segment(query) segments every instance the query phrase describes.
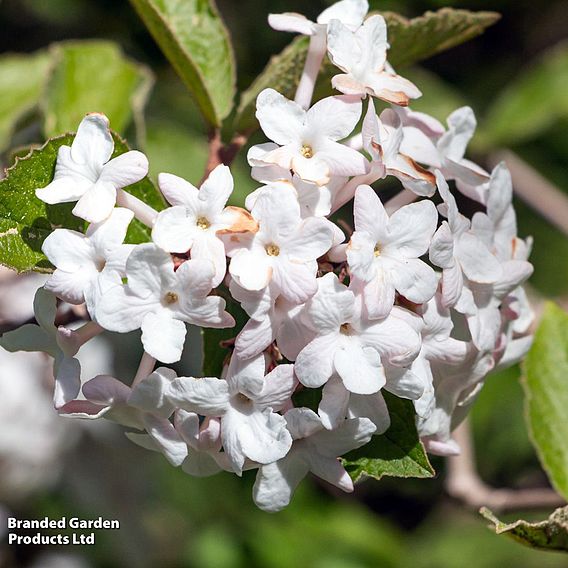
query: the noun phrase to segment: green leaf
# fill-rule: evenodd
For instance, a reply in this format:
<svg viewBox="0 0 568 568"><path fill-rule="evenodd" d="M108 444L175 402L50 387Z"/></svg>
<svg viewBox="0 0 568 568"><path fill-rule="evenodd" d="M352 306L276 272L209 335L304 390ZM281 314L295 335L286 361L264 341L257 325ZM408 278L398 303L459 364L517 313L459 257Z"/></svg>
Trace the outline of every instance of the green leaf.
<svg viewBox="0 0 568 568"><path fill-rule="evenodd" d="M134 117L139 135L143 133L143 121L142 112L153 83L152 75L148 68L126 58L117 44L106 41L71 41L52 45L50 50L53 63L53 71L46 87L46 96L44 104L44 128L46 137L52 137L64 132L75 131L82 118L89 112L100 112L108 115L113 130L123 133Z"/></svg>
<svg viewBox="0 0 568 568"><path fill-rule="evenodd" d="M61 145L71 145L75 134L67 134L56 138L51 139L38 149L33 149L24 158L17 158L13 166L6 171L6 177L0 181L0 264L21 272L32 270L47 272L51 271L51 265L41 251L41 246L46 237L56 228L66 228L80 231L84 230L85 224L83 220L76 217L71 213L74 203L47 205L36 197L35 190L49 184L53 178L58 150ZM126 190L158 210L165 206L160 194L147 177L139 182L128 187ZM126 242L135 243L149 241L151 230L134 220L128 231ZM115 144L114 156L124 153L129 149L126 143L117 134L113 133Z"/></svg>
<svg viewBox="0 0 568 568"><path fill-rule="evenodd" d="M385 433L378 436L374 436L370 443L346 456L343 462L346 469L355 482L370 476L378 480L385 476L409 478L409 477L424 478L433 477L435 473L428 459L415 427L415 414L412 402L402 399L383 391L391 419L391 425Z"/></svg>
<svg viewBox="0 0 568 568"><path fill-rule="evenodd" d="M34 54L26 55L16 55L12 54L0 56L0 151L4 150L9 146L16 124L35 108L39 102L47 76L50 62L50 58L47 52L41 51Z"/></svg>
<svg viewBox="0 0 568 568"><path fill-rule="evenodd" d="M568 117L568 66L568 43L564 43L547 52L538 60L521 73L496 99L490 108L483 123L484 132L494 144L517 144L543 133L558 121L558 119Z"/></svg>
<svg viewBox="0 0 568 568"><path fill-rule="evenodd" d="M235 61L230 38L213 0L130 0L163 52L194 96L203 115L211 125L219 127L224 119L232 110L235 91Z"/></svg>
<svg viewBox="0 0 568 568"><path fill-rule="evenodd" d="M426 12L423 16L412 19L407 19L397 14L390 12L383 13L388 26L388 39L391 47L388 53L389 62L396 67L404 67L425 59L462 43L480 34L499 19L499 14L492 12L474 12L444 8L434 12ZM292 99L299 82L306 57L309 41L307 37L302 36L295 39L279 54L271 58L264 70L247 90L242 94L235 121L235 130L241 132L251 132L259 126L254 115L256 97L264 88L272 87L287 97ZM328 95L332 93L330 82L331 77L340 72L326 57L318 82L318 95Z"/></svg>
<svg viewBox="0 0 568 568"><path fill-rule="evenodd" d="M484 507L479 512L494 525L496 534L504 534L523 544L533 548L545 550L568 551L568 507L559 508L552 513L547 520L540 522L530 522L523 520L518 520L512 523L505 523L501 521L488 509Z"/></svg>
<svg viewBox="0 0 568 568"><path fill-rule="evenodd" d="M523 385L525 390L528 427L540 460L555 488L564 498L568 498L568 420L566 419L568 406L568 314L551 302L546 304L543 317L534 338L534 343L525 360Z"/></svg>

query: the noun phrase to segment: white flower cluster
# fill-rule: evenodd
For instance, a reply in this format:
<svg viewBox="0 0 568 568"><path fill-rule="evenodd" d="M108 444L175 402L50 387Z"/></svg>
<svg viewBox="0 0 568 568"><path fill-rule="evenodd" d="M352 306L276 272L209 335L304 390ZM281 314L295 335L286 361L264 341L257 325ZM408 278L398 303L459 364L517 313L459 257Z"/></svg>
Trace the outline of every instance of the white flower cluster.
<svg viewBox="0 0 568 568"><path fill-rule="evenodd" d="M89 114L81 124L72 146L60 148L54 181L36 194L49 203L79 200L73 212L91 223L86 234L58 228L46 239L42 250L57 269L36 299L37 326L29 325L1 338L5 348L46 351L54 357L57 377L56 406L62 414L93 418L103 416L140 431L127 436L138 444L162 452L168 460L193 476L258 468L253 498L259 507L273 512L287 505L296 486L309 471L348 492L354 487L339 457L385 432L391 422L382 389L415 402L418 432L430 452L447 456L460 451L450 436L492 369L518 361L531 345L528 330L533 316L521 285L533 272L527 260L531 244L517 238L510 174L502 163L491 174L463 157L476 125L472 110L464 107L449 115L447 128L428 115L407 109L410 100L422 94L412 83L396 74L386 60L388 46L385 20L379 14L366 18L367 0L342 0L321 14L316 24L296 14L271 15L271 26L312 36L305 68L295 102L268 88L258 95L256 117L270 142L251 147L248 156L253 178L263 185L246 199L247 210L226 205L234 185L228 166L218 165L199 189L173 174L159 174L159 188L171 206L157 213L122 189L147 174L147 159L139 152L128 152L109 161L114 146L105 116ZM173 369L155 367L156 360L169 365L181 359L187 324L221 329L235 324L216 288L224 285L250 318L235 338L233 353L222 377L177 377ZM127 332L141 328L145 354L132 386L103 374L81 384L76 354L81 345L104 330ZM73 304L85 303L92 321L75 331L54 327L55 297ZM341 72L332 79L332 86L343 93L310 104L317 73L325 50ZM133 216L152 228L152 242L135 246L122 244ZM370 184L389 176L397 177L404 189L385 204ZM328 217L353 199L354 229L348 237ZM322 389L318 408L295 407L292 396L301 389ZM460 213L449 180L477 211L470 220ZM378 116L373 99L386 100L385 108ZM366 104L362 128L356 129Z"/></svg>

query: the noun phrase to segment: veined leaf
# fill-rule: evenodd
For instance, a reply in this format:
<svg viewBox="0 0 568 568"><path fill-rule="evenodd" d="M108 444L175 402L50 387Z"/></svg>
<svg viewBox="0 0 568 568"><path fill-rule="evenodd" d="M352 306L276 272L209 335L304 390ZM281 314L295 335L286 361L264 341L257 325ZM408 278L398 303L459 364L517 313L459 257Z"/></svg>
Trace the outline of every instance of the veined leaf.
<svg viewBox="0 0 568 568"><path fill-rule="evenodd" d="M568 420L567 416L568 400L568 314L553 303L548 303L539 327L535 335L534 343L525 360L523 385L525 390L528 427L541 462L555 488L564 498L568 498Z"/></svg>
<svg viewBox="0 0 568 568"><path fill-rule="evenodd" d="M53 72L47 83L44 107L44 128L46 137L56 136L62 132L74 131L84 116L90 112L101 112L108 116L114 129L122 134L134 117L139 135L144 133L142 112L153 83L153 78L149 69L126 58L117 44L106 41L72 41L54 44L50 50L53 63Z"/></svg>
<svg viewBox="0 0 568 568"><path fill-rule="evenodd" d="M56 228L65 228L81 231L85 228L85 222L72 214L73 203L49 205L38 199L34 191L49 184L53 178L58 150L62 145L71 145L75 134L67 134L50 140L40 148L31 150L27 156L17 159L13 166L6 171L6 177L0 181L0 264L21 272L32 270L47 272L51 271L51 265L41 251L41 246L46 237ZM158 191L147 177L139 182L128 187L126 190L158 210L164 207L164 203ZM149 240L150 230L135 220L130 226L126 242L137 243ZM115 143L114 156L124 153L129 149L125 142L113 132Z"/></svg>
<svg viewBox="0 0 568 568"><path fill-rule="evenodd" d="M203 115L211 125L219 127L224 119L232 110L235 91L235 65L231 41L213 0L130 0L163 52L194 96Z"/></svg>
<svg viewBox="0 0 568 568"><path fill-rule="evenodd" d="M25 55L8 54L0 57L0 151L5 150L9 145L15 127L18 122L38 105L47 76L50 63L50 57L46 51L41 51L33 54Z"/></svg>
<svg viewBox="0 0 568 568"><path fill-rule="evenodd" d="M479 511L483 516L492 523L497 534L504 534L523 544L533 548L545 550L568 551L568 507L559 508L553 512L547 520L540 522L530 522L523 520L518 520L512 523L505 523L501 521L488 509L484 507Z"/></svg>
<svg viewBox="0 0 568 568"><path fill-rule="evenodd" d="M412 19L408 19L391 12L382 13L387 22L388 38L391 47L388 53L389 62L396 67L404 67L425 59L462 43L480 34L499 19L499 14L492 12L475 12L446 8L433 12L427 12L422 16ZM282 52L271 59L263 71L246 91L242 94L235 121L235 131L248 132L256 129L258 125L254 115L256 97L264 88L272 87L287 97L292 99L299 82L306 57L309 40L303 36L294 39ZM325 95L332 94L330 80L333 75L341 72L326 57L318 81L318 94Z"/></svg>
<svg viewBox="0 0 568 568"><path fill-rule="evenodd" d="M415 425L415 415L412 403L383 391L384 396L388 406L391 422L389 429L382 435L374 436L368 444L357 450L347 455L343 461L344 466L354 481L370 477L380 479L384 476L410 478L408 477L427 478L433 477L435 473L429 461L423 446L419 439Z"/></svg>

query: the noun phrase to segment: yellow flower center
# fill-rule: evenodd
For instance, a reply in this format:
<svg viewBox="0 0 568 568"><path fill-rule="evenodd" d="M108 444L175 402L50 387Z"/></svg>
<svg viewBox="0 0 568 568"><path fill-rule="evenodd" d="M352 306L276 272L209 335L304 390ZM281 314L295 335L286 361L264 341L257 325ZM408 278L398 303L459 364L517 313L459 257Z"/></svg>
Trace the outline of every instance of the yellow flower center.
<svg viewBox="0 0 568 568"><path fill-rule="evenodd" d="M178 295L174 292L169 291L165 294L164 301L169 305L176 303L179 299Z"/></svg>
<svg viewBox="0 0 568 568"><path fill-rule="evenodd" d="M205 230L209 228L211 224L210 223L208 219L204 217L199 217L197 220L196 224L200 229Z"/></svg>
<svg viewBox="0 0 568 568"><path fill-rule="evenodd" d="M301 149L301 153L305 158L309 159L313 157L313 150L311 146L307 144L304 144Z"/></svg>
<svg viewBox="0 0 568 568"><path fill-rule="evenodd" d="M352 326L348 323L343 323L340 327L340 333L344 334L345 335L350 335L353 331L353 330Z"/></svg>
<svg viewBox="0 0 568 568"><path fill-rule="evenodd" d="M381 255L381 251L382 251L380 243L377 243L374 248L374 255L375 257L379 257Z"/></svg>
<svg viewBox="0 0 568 568"><path fill-rule="evenodd" d="M265 246L265 250L268 256L278 256L280 253L280 249L277 245L273 244L270 244Z"/></svg>

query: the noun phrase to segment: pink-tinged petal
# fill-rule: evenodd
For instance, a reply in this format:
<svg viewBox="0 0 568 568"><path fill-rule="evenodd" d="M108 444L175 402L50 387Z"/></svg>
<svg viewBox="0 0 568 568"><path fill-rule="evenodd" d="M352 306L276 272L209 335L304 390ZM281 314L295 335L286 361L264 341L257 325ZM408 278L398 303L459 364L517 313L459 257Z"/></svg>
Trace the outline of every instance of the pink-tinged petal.
<svg viewBox="0 0 568 568"><path fill-rule="evenodd" d="M349 416L355 418L367 418L375 425L376 429L374 435L380 435L387 431L391 424L388 408L381 391L370 395L351 395L349 403Z"/></svg>
<svg viewBox="0 0 568 568"><path fill-rule="evenodd" d="M396 261L389 259L389 263L392 263L391 275L395 288L406 298L412 302L417 303L424 303L433 297L436 291L438 284L438 280L433 269L424 262L418 259L409 259L402 261Z"/></svg>
<svg viewBox="0 0 568 568"><path fill-rule="evenodd" d="M373 74L369 81L369 88L375 96L389 103L407 107L411 99L419 98L422 94L420 90L410 81L398 75L394 75L385 71Z"/></svg>
<svg viewBox="0 0 568 568"><path fill-rule="evenodd" d="M300 143L301 133L304 126L306 113L302 107L293 101L291 101L273 89L265 89L258 95L256 103L257 107L256 116L259 121L261 127L267 137L282 146L293 142Z"/></svg>
<svg viewBox="0 0 568 568"><path fill-rule="evenodd" d="M168 392L171 382L177 378L175 371L162 367L152 373L133 388L128 400L128 404L147 412L159 415L164 418L169 418L173 413L175 408L166 397L166 393Z"/></svg>
<svg viewBox="0 0 568 568"><path fill-rule="evenodd" d="M129 256L127 261L126 268L128 280L128 287L133 294L148 298L152 296L158 299L163 291L167 291L166 288L173 286L175 281L174 268L173 260L169 254L157 246L151 243L146 243L136 247Z"/></svg>
<svg viewBox="0 0 568 568"><path fill-rule="evenodd" d="M322 430L323 426L320 418L313 410L303 407L301 408L293 408L287 411L284 416L287 423L287 427L293 438L295 440L307 438Z"/></svg>
<svg viewBox="0 0 568 568"><path fill-rule="evenodd" d="M130 223L134 216L133 212L125 208L115 208L108 219L101 223L97 223L91 224L87 230L86 235L92 243L95 250L100 258L106 259L116 247L121 246L125 238Z"/></svg>
<svg viewBox="0 0 568 568"><path fill-rule="evenodd" d="M449 268L444 269L441 282L442 296L442 302L445 307L452 307L456 305L462 293L463 287L463 277L461 267L457 264L455 264Z"/></svg>
<svg viewBox="0 0 568 568"><path fill-rule="evenodd" d="M169 462L175 467L180 466L188 455L188 449L186 444L182 439L173 426L167 419L161 418L148 413L143 416L144 423L146 430L156 444Z"/></svg>
<svg viewBox="0 0 568 568"><path fill-rule="evenodd" d="M57 269L51 276L45 285L44 288L52 293L64 301L75 305L79 305L85 302L85 295L96 279L98 274L93 267L85 267L85 269L79 269L74 272L67 272Z"/></svg>
<svg viewBox="0 0 568 568"><path fill-rule="evenodd" d="M198 234L194 240L191 250L191 259L202 259L211 262L214 266L215 271L211 283L212 287L217 287L223 280L226 274L227 262L225 254L225 248L223 242L212 233L208 232L203 232L202 234Z"/></svg>
<svg viewBox="0 0 568 568"><path fill-rule="evenodd" d="M71 147L71 156L74 162L91 166L100 167L110 159L114 148L114 142L110 133L108 118L104 115L99 113L90 113L81 121Z"/></svg>
<svg viewBox="0 0 568 568"><path fill-rule="evenodd" d="M188 455L182 465L182 470L188 474L197 477L208 477L219 473L222 469L215 460L214 456L208 453L200 451L189 451Z"/></svg>
<svg viewBox="0 0 568 568"><path fill-rule="evenodd" d="M101 418L110 411L110 407L94 404L86 400L72 400L58 409L58 415L64 417L83 419L93 420Z"/></svg>
<svg viewBox="0 0 568 568"><path fill-rule="evenodd" d="M367 185L361 185L356 190L354 202L354 213L355 227L356 231L362 231L377 239L385 229L389 222L388 216L381 201L372 188ZM381 228L381 233L376 230Z"/></svg>
<svg viewBox="0 0 568 568"><path fill-rule="evenodd" d="M364 174L368 172L370 167L368 160L360 152L340 143L331 141L325 141L317 150L316 156L318 160L325 162L327 164L329 173L333 176L341 176L345 177Z"/></svg>
<svg viewBox="0 0 568 568"><path fill-rule="evenodd" d="M347 26L338 19L331 19L328 25L327 32L327 43L329 56L334 65L347 72L356 64L358 58L362 57L362 51L361 47L358 43L355 35ZM338 88L335 84L333 88Z"/></svg>
<svg viewBox="0 0 568 568"><path fill-rule="evenodd" d="M473 136L477 124L473 110L469 107L465 106L458 109L451 113L447 120L449 126L448 130L440 139L438 143L438 149L444 156L453 160L460 160L464 155L468 144Z"/></svg>
<svg viewBox="0 0 568 568"><path fill-rule="evenodd" d="M289 12L278 14L269 14L268 18L268 22L271 28L278 31L291 32L309 36L315 34L315 28L314 23L301 14Z"/></svg>
<svg viewBox="0 0 568 568"><path fill-rule="evenodd" d="M299 176L302 180L316 184L319 186L323 186L330 182L331 176L331 172L330 167L321 152L319 152L310 158L305 157L297 152L292 158L290 166L294 173Z"/></svg>
<svg viewBox="0 0 568 568"><path fill-rule="evenodd" d="M322 392L322 397L318 409L318 413L321 419L321 423L327 430L332 430L338 427L347 416L347 409L350 398L350 393L345 387L342 380L338 375L333 375L324 386Z"/></svg>
<svg viewBox="0 0 568 568"><path fill-rule="evenodd" d="M55 229L45 240L42 246L42 251L56 267L67 272L74 272L93 263L95 255L91 244L87 238L81 233L75 231L64 229Z"/></svg>
<svg viewBox="0 0 568 568"><path fill-rule="evenodd" d="M203 210L206 215L214 216L221 213L227 202L233 190L234 184L230 169L226 166L221 164L214 168L211 172L200 188L198 196L199 200L203 202Z"/></svg>
<svg viewBox="0 0 568 568"><path fill-rule="evenodd" d="M49 204L56 204L76 201L91 187L93 182L85 177L77 173L70 172L70 175L66 174L55 178L52 182L45 187L36 189L35 193L37 198ZM60 147L59 154L60 156L63 149L69 147Z"/></svg>
<svg viewBox="0 0 568 568"><path fill-rule="evenodd" d="M384 320L374 322L361 333L360 337L363 344L373 347L378 351L382 359L396 366L406 366L412 362L419 352L421 344L420 336L407 323L392 314Z"/></svg>
<svg viewBox="0 0 568 568"><path fill-rule="evenodd" d="M247 359L256 355L262 352L274 341L275 335L274 323L272 317L266 316L262 319L258 320L250 319L245 325L237 336L235 343L235 353L242 358Z"/></svg>
<svg viewBox="0 0 568 568"><path fill-rule="evenodd" d="M407 258L415 258L422 255L427 251L437 226L438 214L433 203L427 199L419 202L407 205L394 212L390 219L389 226L389 241L385 246L385 253L395 246L397 253Z"/></svg>
<svg viewBox="0 0 568 568"><path fill-rule="evenodd" d="M274 264L273 280L285 298L294 304L298 304L306 301L317 292L317 287L316 277L317 267L316 260L315 261L299 263L292 261L285 261L279 262Z"/></svg>
<svg viewBox="0 0 568 568"><path fill-rule="evenodd" d="M448 457L460 455L461 451L459 445L453 439L443 440L428 437L421 439L427 452L433 455L436 455L444 457Z"/></svg>
<svg viewBox="0 0 568 568"><path fill-rule="evenodd" d="M454 238L447 222L444 220L432 238L429 251L429 258L432 263L437 266L444 269L450 268L455 265L454 254Z"/></svg>
<svg viewBox="0 0 568 568"><path fill-rule="evenodd" d="M256 159L256 165L259 166L273 166L278 168L282 171L283 170L289 171L292 167L292 162L294 158L298 153L298 145L295 143L291 143L280 147L278 146L271 150L266 152L261 156ZM288 177L292 177L290 173Z"/></svg>
<svg viewBox="0 0 568 568"><path fill-rule="evenodd" d="M368 317L373 320L386 317L391 311L393 307L395 299L395 287L391 279L386 275L384 270L378 270L376 277L369 282L364 284L363 292L364 302Z"/></svg>
<svg viewBox="0 0 568 568"><path fill-rule="evenodd" d="M253 489L253 498L256 505L262 510L268 512L278 512L285 508L290 502L293 494L296 488L309 470L309 466L296 452L292 451L288 456L277 462L262 466L258 471L255 483Z"/></svg>
<svg viewBox="0 0 568 568"><path fill-rule="evenodd" d="M178 176L167 173L160 173L158 177L158 183L160 190L168 202L173 206L182 206L189 210L193 214L197 215L198 209L198 189L186 180Z"/></svg>
<svg viewBox="0 0 568 568"><path fill-rule="evenodd" d="M403 129L403 138L400 147L400 152L418 162L439 169L442 165L440 160L439 153L434 143L431 139L423 130L416 126L408 125L405 121Z"/></svg>
<svg viewBox="0 0 568 568"><path fill-rule="evenodd" d="M107 182L99 181L84 193L75 206L72 211L74 215L83 219L91 223L98 223L107 219L111 214L116 203L116 190L114 186Z"/></svg>
<svg viewBox="0 0 568 568"><path fill-rule="evenodd" d="M100 181L111 184L117 189L126 187L139 181L147 175L149 166L147 157L142 152L136 151L129 151L114 158L104 166L100 175Z"/></svg>
<svg viewBox="0 0 568 568"><path fill-rule="evenodd" d="M354 490L353 481L339 460L335 458L327 457L322 456L316 453L311 453L307 458L312 473L318 477L339 488L346 492L351 492Z"/></svg>
<svg viewBox="0 0 568 568"><path fill-rule="evenodd" d="M227 463L229 470L241 476L244 468L247 456L244 454L239 433L240 428L247 418L244 414L235 410L232 406L228 405L226 413L223 416L221 425L222 427L221 434L224 453L227 457Z"/></svg>
<svg viewBox="0 0 568 568"><path fill-rule="evenodd" d="M261 291L250 291L242 287L232 278L229 285L229 290L233 298L240 302L241 306L248 315L253 319L261 321L264 317L272 308L276 298L280 294L273 285Z"/></svg>
<svg viewBox="0 0 568 568"><path fill-rule="evenodd" d="M117 407L126 406L130 395L132 391L130 387L121 381L110 375L98 375L82 385L82 393L89 402L100 406ZM133 410L133 413L137 413L138 411Z"/></svg>
<svg viewBox="0 0 568 568"><path fill-rule="evenodd" d="M369 57L368 64L368 69L374 71L380 71L385 65L388 46L387 39L387 26L384 18L380 15L373 15L367 19L355 34L360 38L363 57Z"/></svg>
<svg viewBox="0 0 568 568"><path fill-rule="evenodd" d="M456 251L456 256L465 274L470 281L481 283L491 283L495 282L501 278L503 271L501 264L497 259L476 236L469 232L462 234L457 244Z"/></svg>
<svg viewBox="0 0 568 568"><path fill-rule="evenodd" d="M374 356L370 356L356 341L348 341L335 351L334 360L335 370L341 378L346 389L357 394L372 394L377 392L385 385L385 379L384 370L375 351Z"/></svg>
<svg viewBox="0 0 568 568"><path fill-rule="evenodd" d="M197 230L194 220L189 217L184 206L174 206L158 213L152 231L152 239L154 243L166 251L170 252L185 253L192 247Z"/></svg>
<svg viewBox="0 0 568 568"><path fill-rule="evenodd" d="M367 93L366 86L360 81L355 79L349 74L339 74L332 77L332 87L346 95L365 97ZM334 63L339 67L341 68L340 64Z"/></svg>
<svg viewBox="0 0 568 568"><path fill-rule="evenodd" d="M77 397L81 389L81 382L80 378L81 368L79 361L77 359L69 357L62 357L56 364L54 398L54 405L57 410Z"/></svg>
<svg viewBox="0 0 568 568"><path fill-rule="evenodd" d="M266 464L274 462L284 457L292 447L292 438L286 427L286 421L283 416L274 413L267 409L261 412L255 411L247 415L238 428L238 435L242 450L246 457L257 463Z"/></svg>
<svg viewBox="0 0 568 568"><path fill-rule="evenodd" d="M129 291L127 287L119 285L106 291L99 301L96 307L96 321L107 330L123 333L139 329L145 316L150 311L158 306L157 301L156 304L149 303L147 299L137 296Z"/></svg>
<svg viewBox="0 0 568 568"><path fill-rule="evenodd" d="M260 408L271 408L275 411L281 410L289 401L298 383L294 373L294 366L290 364L280 364L265 377L262 390L255 398L255 404Z"/></svg>
<svg viewBox="0 0 568 568"><path fill-rule="evenodd" d="M360 118L362 110L362 105L360 97L340 96L333 96L324 98L316 103L307 111L306 120L306 126L309 132L311 131L320 136L326 137L334 141L342 140L348 136L354 129ZM333 116L333 120L329 119Z"/></svg>
<svg viewBox="0 0 568 568"><path fill-rule="evenodd" d="M337 332L340 325L351 319L354 309L354 294L342 284L334 273L329 273L318 279L318 292L311 301L308 307L308 314L313 324L314 330L318 332Z"/></svg>
<svg viewBox="0 0 568 568"><path fill-rule="evenodd" d="M291 238L287 240L285 248L286 253L294 260L304 261L315 260L322 256L329 250L332 245L334 236L334 232L332 223L324 219L311 217L303 221L298 231L293 234Z"/></svg>
<svg viewBox="0 0 568 568"><path fill-rule="evenodd" d="M353 29L358 28L362 23L369 9L369 5L367 0L342 0L332 5L320 14L317 19L317 24L328 24L333 20L339 20L347 26Z"/></svg>
<svg viewBox="0 0 568 568"><path fill-rule="evenodd" d="M194 449L198 448L200 428L200 421L199 417L196 413L187 411L182 409L176 409L174 416L174 425L176 429L187 444Z"/></svg>
<svg viewBox="0 0 568 568"><path fill-rule="evenodd" d="M350 274L364 282L369 282L377 277L377 269L375 261L375 250L376 241L367 233L363 231L355 231L352 235L346 250L346 254L350 270Z"/></svg>
<svg viewBox="0 0 568 568"><path fill-rule="evenodd" d="M205 258L193 258L183 263L178 269L175 274L178 284L190 300L199 300L203 299L208 295L212 288L212 283L215 273L215 268L213 262Z"/></svg>
<svg viewBox="0 0 568 568"><path fill-rule="evenodd" d="M175 407L206 416L220 417L225 415L228 408L230 395L227 381L215 378L203 378L181 377L171 381L166 397Z"/></svg>
<svg viewBox="0 0 568 568"><path fill-rule="evenodd" d="M338 457L369 442L376 429L372 421L366 418L357 418L345 420L340 427L332 431L324 430L315 434L312 439L319 452L324 456L331 457Z"/></svg>
<svg viewBox="0 0 568 568"><path fill-rule="evenodd" d="M295 363L295 371L298 378L303 385L312 388L317 388L321 386L330 378L334 371L333 359L337 346L337 334L333 333L332 334L324 335L317 337L312 341L299 353Z"/></svg>
<svg viewBox="0 0 568 568"><path fill-rule="evenodd" d="M227 372L227 381L231 392L240 392L251 398L257 397L263 389L266 364L264 355L262 354L250 359L243 359L234 354L232 355Z"/></svg>
<svg viewBox="0 0 568 568"><path fill-rule="evenodd" d="M268 285L272 277L273 270L271 264L266 255L259 252L246 250L240 250L232 257L229 268L231 274L241 286L249 290L261 290Z"/></svg>
<svg viewBox="0 0 568 568"><path fill-rule="evenodd" d="M142 335L141 339L145 350L151 356L164 363L174 363L180 360L185 341L186 331L186 327L184 322L173 318L164 310L159 310L161 311L148 313L144 318L141 325Z"/></svg>
<svg viewBox="0 0 568 568"><path fill-rule="evenodd" d="M299 353L314 337L314 333L302 320L302 314L303 310L300 306L294 313L289 312L280 328L276 331L276 339L277 345L280 351L288 361L295 361Z"/></svg>
<svg viewBox="0 0 568 568"><path fill-rule="evenodd" d="M203 327L220 328L230 328L235 326L235 320L229 313L225 311L226 303L224 299L216 296L208 296L202 300L198 300L190 303L188 302L183 306L181 311L176 311L176 317L190 324Z"/></svg>
<svg viewBox="0 0 568 568"><path fill-rule="evenodd" d="M501 161L494 169L491 174L489 185L489 193L487 203L487 213L493 222L497 222L503 218L506 212L511 205L513 193L511 175L505 163Z"/></svg>
<svg viewBox="0 0 568 568"><path fill-rule="evenodd" d="M422 376L414 372L415 367L414 363L420 359L420 357L415 360L412 368L400 368L389 366L386 370L387 381L385 389L401 398L406 398L412 400L417 400L423 395L426 386Z"/></svg>
<svg viewBox="0 0 568 568"><path fill-rule="evenodd" d="M395 158L388 161L387 168L388 173L398 178L404 187L419 196L424 196L431 197L436 191L436 182L434 174L421 166L408 156L399 153Z"/></svg>

